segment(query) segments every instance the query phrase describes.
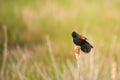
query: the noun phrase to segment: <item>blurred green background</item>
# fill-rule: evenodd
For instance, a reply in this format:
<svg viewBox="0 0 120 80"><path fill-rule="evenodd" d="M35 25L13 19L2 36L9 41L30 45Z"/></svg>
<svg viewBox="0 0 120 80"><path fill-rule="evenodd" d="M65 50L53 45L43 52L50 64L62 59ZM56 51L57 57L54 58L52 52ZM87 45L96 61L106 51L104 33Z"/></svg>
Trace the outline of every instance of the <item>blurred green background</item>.
<svg viewBox="0 0 120 80"><path fill-rule="evenodd" d="M29 51L34 51L31 53L34 53L32 57L31 61L41 64L40 67L45 67L45 70L49 72L48 73L49 79L47 78L45 79L51 80L57 80L54 75L54 71L52 72L53 69L50 67L49 59L50 61L50 56L48 56L49 51L47 45L46 37L49 37L53 52L56 61L56 65L58 65L58 70L60 70L61 74L64 73L64 69L65 68L61 69L61 66L66 65L68 65L67 64L66 60L70 59L70 60L75 67L75 59L73 50L74 46L71 35L72 31L75 31L87 37L89 42L94 45L94 57L99 56L99 58L95 58L95 66L99 66L99 62L102 63L102 67L97 70L99 70L103 69L100 72L97 80L110 80L111 76L110 70L111 70L110 66L112 61L116 64L116 80L120 79L120 68L119 70L120 64L119 66L120 60L119 58L120 46L120 0L0 0L0 47L3 51L4 50L3 46L5 42L4 37L4 33L3 26L7 26L7 33L8 41L7 43L10 48L8 51L8 54L13 53L16 55L9 55L13 58L14 57L16 61L14 63L19 64L19 55L19 51L16 47L16 45L20 46L22 49L19 50L24 51L20 53L25 53L24 49L26 49L26 47L29 54ZM32 77L32 73L28 76L29 70L27 70L28 66L26 64L25 73L23 69L22 74L28 78L28 80L45 80L42 76L36 77L34 77L38 74L36 74ZM12 77L5 74L7 74L7 72L4 72L4 76L1 79L7 80L6 75L9 79L12 80L19 79L19 77ZM106 76L104 76L105 74L101 72L105 70L107 65L108 69ZM69 79L59 76L61 80L73 80L74 78ZM85 75L80 75L83 77L83 80L89 80L87 79L91 77L84 78ZM8 64L12 65L12 63L14 60L10 62L8 57ZM5 68L7 69L10 74L9 70L13 69L13 67L9 69L8 67ZM28 62L25 62L25 64L29 63L29 65L33 65ZM88 71L83 71L84 74L88 73L86 72ZM81 59L84 61L85 60L90 61L86 59ZM2 64L2 58L1 60L1 66ZM71 74L68 76L71 77ZM13 52L9 51L13 50ZM23 79L21 80L25 80L27 79ZM89 65L85 65L88 66L89 68ZM18 58L15 57L18 56ZM50 70L48 68L49 66ZM93 80L92 77L91 80ZM48 57L47 59L45 58ZM102 59L103 61L100 60ZM90 74L89 72L88 75Z"/></svg>

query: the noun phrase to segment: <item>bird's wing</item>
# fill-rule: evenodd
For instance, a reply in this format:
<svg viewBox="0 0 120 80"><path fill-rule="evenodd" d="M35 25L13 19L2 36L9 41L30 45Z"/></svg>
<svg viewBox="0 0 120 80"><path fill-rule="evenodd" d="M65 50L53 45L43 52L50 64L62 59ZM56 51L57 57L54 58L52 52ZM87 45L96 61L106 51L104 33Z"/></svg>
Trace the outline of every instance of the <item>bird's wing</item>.
<svg viewBox="0 0 120 80"><path fill-rule="evenodd" d="M94 47L90 44L90 43L85 40L84 39L84 43L87 44L92 48Z"/></svg>
<svg viewBox="0 0 120 80"><path fill-rule="evenodd" d="M87 40L87 38L81 35L79 35L79 39L83 40Z"/></svg>

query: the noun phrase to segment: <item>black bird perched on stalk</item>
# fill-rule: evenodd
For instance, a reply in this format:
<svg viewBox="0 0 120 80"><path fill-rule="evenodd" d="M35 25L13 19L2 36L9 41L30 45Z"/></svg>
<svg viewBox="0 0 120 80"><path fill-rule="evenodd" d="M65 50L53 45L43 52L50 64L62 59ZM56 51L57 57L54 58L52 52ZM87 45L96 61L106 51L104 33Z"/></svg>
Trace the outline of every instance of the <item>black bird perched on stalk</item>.
<svg viewBox="0 0 120 80"><path fill-rule="evenodd" d="M90 49L94 47L93 46L85 40L87 40L87 38L83 36L78 34L79 33L73 32L72 31L72 35L74 44L77 44L75 45L80 46L82 51L86 53L88 53L92 50Z"/></svg>

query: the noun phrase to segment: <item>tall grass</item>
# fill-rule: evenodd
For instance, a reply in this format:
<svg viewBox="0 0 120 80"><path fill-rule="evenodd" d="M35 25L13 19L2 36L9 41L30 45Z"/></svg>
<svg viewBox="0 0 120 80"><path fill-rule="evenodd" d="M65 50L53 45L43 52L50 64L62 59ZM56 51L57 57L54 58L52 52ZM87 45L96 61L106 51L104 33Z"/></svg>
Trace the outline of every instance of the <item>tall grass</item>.
<svg viewBox="0 0 120 80"><path fill-rule="evenodd" d="M5 69L7 57L7 41L8 43L7 34L7 28L4 24L3 28L4 36L4 46L3 59L1 70L0 76L3 78L1 79L4 80L4 77L1 76L3 76Z"/></svg>
<svg viewBox="0 0 120 80"><path fill-rule="evenodd" d="M8 2L4 1L0 2L0 40L5 39L0 42L4 47L4 51L0 55L1 64L0 65L0 80L78 80L78 76L79 76L80 80L120 80L120 62L119 55L120 40L119 35L120 37L120 29L119 31L120 22L119 24L120 18L119 11L120 7L119 4L120 2L117 0L112 1L100 0L95 1L95 0L91 1L79 0L81 1L76 0L70 1L66 0L58 1L44 1L38 0L32 1L32 0L24 2L23 0L18 2L14 1ZM90 54L84 54L82 51L79 60L79 70L80 75L77 74L77 66L75 57L74 52L74 48L71 35L71 31L76 31L84 35L88 38L89 42L93 44L94 48ZM21 47L18 43L14 48L8 49L9 45L9 42L14 42L17 40L23 41L26 44L30 44L27 46L23 46ZM34 43L34 42L38 45L32 45L29 43ZM4 23L7 27L2 27ZM9 39L12 38L13 40Z"/></svg>
<svg viewBox="0 0 120 80"><path fill-rule="evenodd" d="M110 52L108 51L107 53L109 54L104 54L106 53L101 51L101 50L105 51L106 50L105 48L95 47L95 52L92 51L90 54L84 54L82 51L79 60L79 68L77 69L76 70L77 66L75 59L74 53L71 49L72 53L72 55L68 53L67 55L69 55L73 56L74 59L65 59L64 62L61 63L62 59L61 61L57 61L56 55L55 55L53 50L56 47L52 46L51 40L49 36L47 36L46 39L46 43L47 43L46 47L44 51L44 54L39 51L39 50L43 49L41 45L35 46L31 49L27 48L20 48L19 46L14 49L7 51L6 50L6 46L7 41L5 44L5 49L3 58L3 62L1 66L1 77L0 75L1 80L34 80L32 79L39 80L79 80L77 79L82 80L106 80L110 79L114 80L118 80L120 79L119 74L119 60L118 55L119 57L119 53L117 50L116 54L113 55L114 50L116 50L116 47L111 54L111 49L110 47ZM116 40L115 42L111 44L111 48L112 47L114 45L115 47ZM6 33L6 29L4 26L4 30ZM76 73L76 72L80 71L80 74ZM117 57L115 60L114 56L118 56ZM112 40L114 41L114 37ZM62 55L62 50L61 53ZM6 34L5 36L7 36ZM78 77L79 75L79 79Z"/></svg>

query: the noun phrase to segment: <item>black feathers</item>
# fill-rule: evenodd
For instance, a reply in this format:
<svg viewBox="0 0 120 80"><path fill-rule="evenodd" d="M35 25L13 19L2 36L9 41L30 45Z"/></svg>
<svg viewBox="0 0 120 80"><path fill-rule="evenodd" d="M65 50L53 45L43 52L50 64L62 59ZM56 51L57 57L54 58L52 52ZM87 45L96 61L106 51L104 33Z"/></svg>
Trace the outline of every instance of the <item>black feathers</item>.
<svg viewBox="0 0 120 80"><path fill-rule="evenodd" d="M80 46L82 51L86 53L88 53L92 50L90 49L94 47L93 46L85 40L87 40L88 39L83 36L78 34L79 33L73 32L72 33L73 41L76 45Z"/></svg>

